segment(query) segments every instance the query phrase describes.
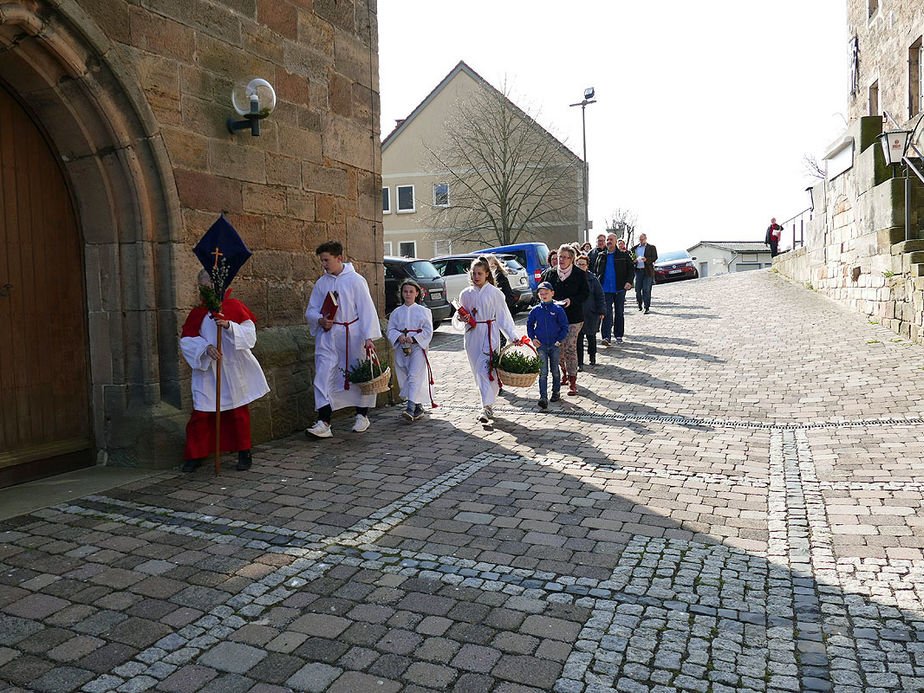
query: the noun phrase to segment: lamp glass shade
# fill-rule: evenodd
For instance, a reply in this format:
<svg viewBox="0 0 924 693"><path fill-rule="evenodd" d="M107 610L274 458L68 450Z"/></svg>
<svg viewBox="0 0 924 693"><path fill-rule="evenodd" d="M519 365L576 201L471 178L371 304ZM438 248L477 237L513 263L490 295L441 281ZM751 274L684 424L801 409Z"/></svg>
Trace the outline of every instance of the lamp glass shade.
<svg viewBox="0 0 924 693"><path fill-rule="evenodd" d="M880 136L886 165L891 165L901 163L907 147L910 132L902 130L893 130L883 132Z"/></svg>
<svg viewBox="0 0 924 693"><path fill-rule="evenodd" d="M589 87L585 89L584 94L584 99L593 99L595 95L595 91L594 87Z"/></svg>
<svg viewBox="0 0 924 693"><path fill-rule="evenodd" d="M269 82L263 79L255 78L246 83L237 84L232 91L232 104L238 115L244 117L249 115L261 118L267 117L274 109L276 105L276 96L275 91Z"/></svg>

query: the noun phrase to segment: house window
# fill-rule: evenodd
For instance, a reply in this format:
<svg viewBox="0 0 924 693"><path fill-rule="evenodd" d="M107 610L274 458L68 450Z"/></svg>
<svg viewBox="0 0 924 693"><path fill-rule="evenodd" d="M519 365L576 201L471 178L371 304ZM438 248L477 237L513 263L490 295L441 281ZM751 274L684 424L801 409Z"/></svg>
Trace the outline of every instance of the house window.
<svg viewBox="0 0 924 693"><path fill-rule="evenodd" d="M404 186L396 186L397 196L397 213L408 213L416 211L415 206L414 185L406 185Z"/></svg>
<svg viewBox="0 0 924 693"><path fill-rule="evenodd" d="M869 115L872 116L880 115L879 108L879 92L878 79L869 87L868 95L869 93Z"/></svg>
<svg viewBox="0 0 924 693"><path fill-rule="evenodd" d="M448 183L438 183L433 186L434 207L450 207L449 194L449 187Z"/></svg>
<svg viewBox="0 0 924 693"><path fill-rule="evenodd" d="M407 242L399 242L399 255L402 257L406 257L411 258L416 257L416 241L411 241Z"/></svg>
<svg viewBox="0 0 924 693"><path fill-rule="evenodd" d="M388 241L390 242L384 242L384 255L388 256L392 255L393 250L392 249L392 242Z"/></svg>
<svg viewBox="0 0 924 693"><path fill-rule="evenodd" d="M391 214L390 203L390 189L387 187L382 187L382 208L383 214Z"/></svg>
<svg viewBox="0 0 924 693"><path fill-rule="evenodd" d="M924 110L924 71L922 71L922 39L920 36L915 43L909 48L909 117L913 117Z"/></svg>
<svg viewBox="0 0 924 693"><path fill-rule="evenodd" d="M452 252L452 244L451 240L436 240L434 243L434 257L437 257L445 255L450 255Z"/></svg>

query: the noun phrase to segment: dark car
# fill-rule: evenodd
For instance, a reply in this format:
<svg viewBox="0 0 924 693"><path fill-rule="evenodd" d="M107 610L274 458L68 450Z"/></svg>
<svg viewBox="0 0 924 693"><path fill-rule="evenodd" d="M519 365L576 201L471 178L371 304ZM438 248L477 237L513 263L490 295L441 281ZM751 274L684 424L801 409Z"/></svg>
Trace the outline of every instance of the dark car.
<svg viewBox="0 0 924 693"><path fill-rule="evenodd" d="M654 264L655 282L660 284L671 281L687 279L696 279L699 275L694 263L695 257L690 256L686 251L673 251L662 254Z"/></svg>
<svg viewBox="0 0 924 693"><path fill-rule="evenodd" d="M385 312L387 317L401 302L398 293L399 286L404 279L409 278L418 282L423 290L423 303L432 313L434 328L451 316L453 308L447 299L444 281L437 270L429 260L386 256L384 260L385 274Z"/></svg>

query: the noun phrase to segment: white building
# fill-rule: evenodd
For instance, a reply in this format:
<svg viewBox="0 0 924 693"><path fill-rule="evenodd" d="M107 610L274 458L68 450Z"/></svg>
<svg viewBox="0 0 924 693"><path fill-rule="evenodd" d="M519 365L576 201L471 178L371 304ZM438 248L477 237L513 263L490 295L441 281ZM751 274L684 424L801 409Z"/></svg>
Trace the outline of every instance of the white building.
<svg viewBox="0 0 924 693"><path fill-rule="evenodd" d="M721 274L759 269L773 266L769 246L761 241L702 241L687 249L690 254L695 258L694 262L699 272L699 277L704 277Z"/></svg>

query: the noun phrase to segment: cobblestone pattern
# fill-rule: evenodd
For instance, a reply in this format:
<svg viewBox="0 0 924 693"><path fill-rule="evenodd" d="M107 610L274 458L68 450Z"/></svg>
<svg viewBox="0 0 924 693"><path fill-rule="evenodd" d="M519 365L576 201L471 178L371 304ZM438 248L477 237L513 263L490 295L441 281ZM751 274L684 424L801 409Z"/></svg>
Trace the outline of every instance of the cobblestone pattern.
<svg viewBox="0 0 924 693"><path fill-rule="evenodd" d="M767 273L656 288L663 302L650 317L629 316L630 330L652 330L636 351L600 350L600 365L580 381L587 394L539 416L526 392L506 392L493 427L475 422L457 336L439 333L433 352L442 393L455 395L413 429L401 425L394 409L375 412L372 436L345 435L319 444L295 437L258 449L252 471L215 478L206 473L134 484L9 521L0 530L0 678L23 690L56 691L540 691L888 691L924 689L924 618L922 578L920 412L905 398L908 367L924 367L924 356L913 347L895 373L880 371L874 389L864 371L860 391L838 368L859 358L876 361L862 339L875 330L809 293L800 294ZM742 344L740 322L756 311L773 317L787 300L792 313L825 328L815 339L840 353L812 355L816 376L792 393L765 366L768 351L792 346L785 322L748 331L754 344ZM757 399L721 376L732 366L753 386L757 370L767 385ZM652 411L650 390L672 392L671 406ZM795 397L816 416L775 410ZM691 410L687 394L704 394L702 406ZM869 405L853 418L851 397ZM824 381L832 397L814 400Z"/></svg>

